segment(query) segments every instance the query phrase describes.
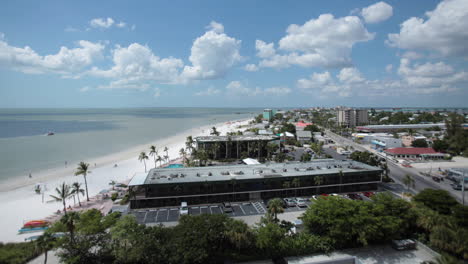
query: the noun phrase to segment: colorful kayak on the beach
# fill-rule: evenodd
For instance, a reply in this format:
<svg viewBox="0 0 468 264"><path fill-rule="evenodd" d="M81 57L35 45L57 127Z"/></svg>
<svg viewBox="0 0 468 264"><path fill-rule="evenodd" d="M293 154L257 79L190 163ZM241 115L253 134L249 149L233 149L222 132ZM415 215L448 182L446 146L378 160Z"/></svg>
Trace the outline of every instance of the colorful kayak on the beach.
<svg viewBox="0 0 468 264"><path fill-rule="evenodd" d="M50 223L48 221L42 220L33 220L26 222L23 226L23 228L27 228L40 227L44 227L49 225Z"/></svg>
<svg viewBox="0 0 468 264"><path fill-rule="evenodd" d="M43 231L48 229L48 227L36 227L32 228L22 228L18 230L19 235L20 234L27 233L38 232Z"/></svg>

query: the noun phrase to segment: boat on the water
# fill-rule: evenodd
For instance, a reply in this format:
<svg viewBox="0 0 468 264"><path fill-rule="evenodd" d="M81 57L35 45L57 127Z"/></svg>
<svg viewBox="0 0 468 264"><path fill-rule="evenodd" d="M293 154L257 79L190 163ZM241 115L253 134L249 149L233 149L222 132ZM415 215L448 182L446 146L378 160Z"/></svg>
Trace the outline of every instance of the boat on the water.
<svg viewBox="0 0 468 264"><path fill-rule="evenodd" d="M45 135L50 136L55 135L55 133L51 131L50 131Z"/></svg>
<svg viewBox="0 0 468 264"><path fill-rule="evenodd" d="M22 228L18 230L18 232L19 234L30 233L44 231L48 229L48 227L46 226L42 227L38 227L28 228Z"/></svg>

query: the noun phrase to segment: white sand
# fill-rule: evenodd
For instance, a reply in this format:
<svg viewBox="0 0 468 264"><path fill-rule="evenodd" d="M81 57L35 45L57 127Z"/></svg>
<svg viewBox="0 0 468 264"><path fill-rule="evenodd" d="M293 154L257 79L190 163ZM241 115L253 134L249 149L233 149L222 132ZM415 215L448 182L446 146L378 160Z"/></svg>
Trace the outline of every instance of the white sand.
<svg viewBox="0 0 468 264"><path fill-rule="evenodd" d="M0 224L2 231L0 235L0 242L19 242L32 235L37 235L37 233L18 235L17 232L27 220L43 219L64 208L61 203L47 202L51 200L50 194L55 194L54 189L64 182L68 184L75 182L81 182L84 190L84 180L82 176L74 176L73 172L77 165L68 163L68 168L59 168L34 174L32 179L23 179L0 184L0 209L1 213ZM202 135L209 135L210 129L214 125L221 134L231 131L244 130L236 128L240 125L246 125L251 120L243 120L216 124L192 129L179 134L121 152L92 160L84 161L90 164L91 173L87 177L89 193L90 198L102 190L111 188L108 183L112 180L119 182L129 180L137 172L144 172L144 164L138 161L138 154L142 151L149 152L149 145L156 145L160 156L164 156L163 148L167 146L170 159L178 158L180 149L185 147L186 137L190 135L194 137ZM46 183L47 189L43 197L46 202L42 203L42 195L34 194L34 185L39 182ZM150 156L147 162L147 168L154 167L154 160ZM73 206L73 198L66 203ZM87 199L81 197L81 202ZM118 167L113 166L118 163ZM24 165L27 166L27 160Z"/></svg>

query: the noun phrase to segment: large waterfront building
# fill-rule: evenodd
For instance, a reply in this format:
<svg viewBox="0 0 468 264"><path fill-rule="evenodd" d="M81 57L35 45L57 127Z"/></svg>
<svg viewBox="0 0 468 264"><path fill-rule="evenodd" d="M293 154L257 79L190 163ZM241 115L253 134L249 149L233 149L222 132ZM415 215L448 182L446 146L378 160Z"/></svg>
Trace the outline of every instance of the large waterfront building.
<svg viewBox="0 0 468 264"><path fill-rule="evenodd" d="M263 119L267 121L269 121L273 120L274 116L276 113L276 111L271 109L264 109L263 112Z"/></svg>
<svg viewBox="0 0 468 264"><path fill-rule="evenodd" d="M201 136L195 138L196 146L196 150L205 150L210 160L211 159L217 160L226 159L238 159L248 157L262 158L267 156L267 144L271 142L279 141L279 137L275 135L237 135L235 136Z"/></svg>
<svg viewBox="0 0 468 264"><path fill-rule="evenodd" d="M253 165L239 165L208 167L160 168L151 169L148 173L139 173L134 176L129 185L131 195L130 200L131 208L141 208L178 205L183 201L192 204L214 203L228 201L242 201L268 199L277 197L298 196L308 196L323 193L365 191L376 190L381 178L382 169L350 160L342 161L329 159L306 162L277 163Z"/></svg>
<svg viewBox="0 0 468 264"><path fill-rule="evenodd" d="M360 125L365 125L369 123L368 116L368 111L364 109L340 109L338 110L337 111L337 122L339 126L343 126L352 128L353 127Z"/></svg>

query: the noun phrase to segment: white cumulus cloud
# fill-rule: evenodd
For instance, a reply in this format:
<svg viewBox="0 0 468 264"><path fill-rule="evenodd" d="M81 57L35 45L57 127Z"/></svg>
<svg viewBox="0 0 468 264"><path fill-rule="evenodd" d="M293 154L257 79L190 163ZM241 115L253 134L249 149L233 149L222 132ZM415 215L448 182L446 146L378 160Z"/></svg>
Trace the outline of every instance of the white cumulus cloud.
<svg viewBox="0 0 468 264"><path fill-rule="evenodd" d="M251 72L255 72L259 70L258 66L254 64L248 64L246 65L245 65L244 69L247 71Z"/></svg>
<svg viewBox="0 0 468 264"><path fill-rule="evenodd" d="M205 90L200 91L194 94L197 96L212 96L220 94L221 92L220 90L213 87L210 87Z"/></svg>
<svg viewBox="0 0 468 264"><path fill-rule="evenodd" d="M115 22L112 18L108 17L109 18L95 18L91 20L90 21L89 23L91 27L96 28L106 29L111 27L114 23Z"/></svg>
<svg viewBox="0 0 468 264"><path fill-rule="evenodd" d="M231 81L226 87L228 93L233 95L244 96L253 96L262 95L269 96L267 95L276 96L283 96L288 94L291 93L291 89L287 87L271 87L263 89L259 87L256 87L252 88L244 85L242 82L238 81Z"/></svg>
<svg viewBox="0 0 468 264"><path fill-rule="evenodd" d="M374 34L369 33L357 16L349 16L337 18L330 14L322 14L318 18L309 20L303 25L292 24L287 29L286 34L279 42L279 48L275 50L273 42L268 44L260 40L256 41L257 56L261 58L259 66L263 67L284 68L293 65L297 65L305 67L346 67L351 65L351 52L353 47L356 43L369 41L374 38Z"/></svg>
<svg viewBox="0 0 468 264"><path fill-rule="evenodd" d="M366 23L378 23L386 20L390 18L393 14L393 7L388 4L384 2L379 2L362 9L361 14L364 19Z"/></svg>
<svg viewBox="0 0 468 264"><path fill-rule="evenodd" d="M239 50L240 50L241 41L229 36L224 33L224 27L220 24L213 21L208 28L210 29L203 35L197 38L192 45L191 52L189 59L193 66L185 66L182 74L185 79L192 80L216 79L224 76L234 65L242 60Z"/></svg>
<svg viewBox="0 0 468 264"><path fill-rule="evenodd" d="M31 48L29 46L21 47L10 46L6 41L0 39L0 67L14 70L26 73L31 73L36 74L52 72L66 75L78 73L79 72L88 66L92 65L96 60L102 58L102 53L105 48L103 44L81 40L77 42L77 48L70 48L62 46L56 54L44 55L40 55Z"/></svg>
<svg viewBox="0 0 468 264"><path fill-rule="evenodd" d="M468 59L468 31L465 29L468 28L468 1L464 0L446 0L439 3L434 10L426 13L426 19L417 17L413 17L403 22L400 26L400 32L395 34L389 34L387 42L389 45L403 49L429 51L434 52L438 55L445 56L459 56Z"/></svg>
<svg viewBox="0 0 468 264"><path fill-rule="evenodd" d="M178 83L180 71L183 66L182 60L170 57L168 58L161 58L155 55L150 48L134 42L127 47L122 47L118 46L114 49L112 59L114 64L109 70L102 70L94 67L89 73L91 75L116 79L116 80L109 85L101 88L124 88L145 89L148 87L143 84L148 81L162 83Z"/></svg>

